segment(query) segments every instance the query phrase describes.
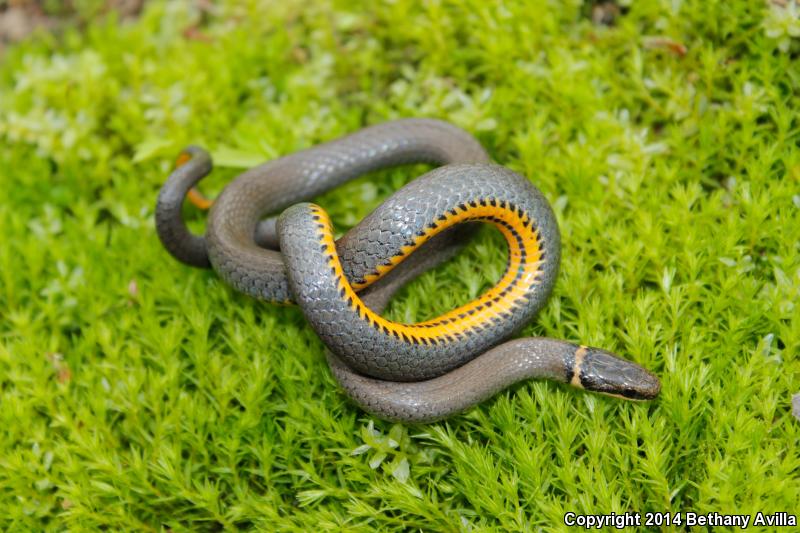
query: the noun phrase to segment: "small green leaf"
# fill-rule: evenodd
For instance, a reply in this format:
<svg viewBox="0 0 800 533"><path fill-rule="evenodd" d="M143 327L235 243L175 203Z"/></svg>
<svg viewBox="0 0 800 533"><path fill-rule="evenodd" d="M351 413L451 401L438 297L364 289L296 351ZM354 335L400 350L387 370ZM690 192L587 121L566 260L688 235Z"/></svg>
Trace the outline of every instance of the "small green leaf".
<svg viewBox="0 0 800 533"><path fill-rule="evenodd" d="M220 146L212 151L212 159L215 166L235 168L250 168L265 162L268 159L262 154L245 151L226 146Z"/></svg>
<svg viewBox="0 0 800 533"><path fill-rule="evenodd" d="M165 137L159 137L157 138L150 138L138 144L134 150L133 163L140 163L171 152L177 151L173 149L174 141Z"/></svg>
<svg viewBox="0 0 800 533"><path fill-rule="evenodd" d="M392 476L402 483L404 483L408 480L409 474L409 463L406 457L402 457L397 463L394 467L391 472Z"/></svg>
<svg viewBox="0 0 800 533"><path fill-rule="evenodd" d="M369 462L369 466L373 469L377 469L386 458L387 454L383 452L379 452L374 455Z"/></svg>

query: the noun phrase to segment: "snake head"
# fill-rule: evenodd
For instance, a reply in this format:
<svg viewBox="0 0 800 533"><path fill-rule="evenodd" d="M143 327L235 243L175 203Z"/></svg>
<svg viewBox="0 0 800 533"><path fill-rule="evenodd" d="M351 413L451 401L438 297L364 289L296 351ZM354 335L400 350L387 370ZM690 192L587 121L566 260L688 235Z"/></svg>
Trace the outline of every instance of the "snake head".
<svg viewBox="0 0 800 533"><path fill-rule="evenodd" d="M659 379L652 373L640 366L604 350L582 346L576 353L575 360L575 367L572 383L587 390L632 400L652 400L659 394L661 387Z"/></svg>

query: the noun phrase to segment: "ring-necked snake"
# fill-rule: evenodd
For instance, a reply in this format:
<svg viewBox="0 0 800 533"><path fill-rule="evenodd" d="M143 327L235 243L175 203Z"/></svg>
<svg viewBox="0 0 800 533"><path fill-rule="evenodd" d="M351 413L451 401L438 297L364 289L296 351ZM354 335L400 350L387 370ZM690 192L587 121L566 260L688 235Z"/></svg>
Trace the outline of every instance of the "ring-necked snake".
<svg viewBox="0 0 800 533"><path fill-rule="evenodd" d="M654 399L661 387L658 378L643 368L603 350L545 338L525 338L499 344L521 329L544 304L554 286L560 258L560 236L552 209L538 190L518 173L488 162L488 155L470 134L445 122L427 119L405 119L369 127L351 135L254 167L227 185L211 207L205 238L190 233L181 217L181 206L187 194L198 206L207 202L192 188L212 169L209 154L197 147L186 148L158 198L155 223L162 243L174 257L192 266L212 266L227 283L247 294L267 301L299 304L309 323L329 348L328 361L335 377L350 397L367 411L386 419L419 422L433 421L466 409L517 381L539 377L565 382L580 388L636 400ZM495 225L506 239L509 251L505 273L494 287L476 299L441 316L415 324L395 323L379 315L394 292L409 280L451 256L474 230L476 221ZM335 241L328 215L317 205L302 202L370 171L401 164L420 162L441 165L397 191L345 235ZM280 212L280 217L261 218Z"/></svg>

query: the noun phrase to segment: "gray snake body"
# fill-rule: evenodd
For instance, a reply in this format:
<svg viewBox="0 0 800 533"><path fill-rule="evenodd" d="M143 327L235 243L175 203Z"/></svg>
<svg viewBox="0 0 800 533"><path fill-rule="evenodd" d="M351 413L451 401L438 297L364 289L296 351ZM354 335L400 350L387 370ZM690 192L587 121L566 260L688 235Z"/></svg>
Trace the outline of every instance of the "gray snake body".
<svg viewBox="0 0 800 533"><path fill-rule="evenodd" d="M299 304L313 328L329 348L328 361L335 376L349 396L366 410L384 418L412 422L433 421L465 409L517 381L540 377L566 382L579 387L633 399L653 399L660 390L659 380L645 369L605 351L551 339L531 338L501 343L523 327L545 303L555 282L560 256L560 236L550 205L530 182L506 168L488 163L486 153L471 135L445 122L423 119L406 119L370 127L349 136L254 167L228 184L212 206L205 237L190 234L180 215L181 205L189 190L211 170L210 157L199 148L188 148L159 195L155 222L163 245L178 259L193 266L212 266L224 280L238 290L262 300ZM379 316L392 294L410 279L450 257L471 233L476 221L495 225L505 237L510 250L506 271L496 286L479 298L437 318L416 324L399 324ZM370 171L415 161L442 165L403 187L340 239L334 240L328 215L318 206L301 202ZM278 218L261 218L282 211Z"/></svg>

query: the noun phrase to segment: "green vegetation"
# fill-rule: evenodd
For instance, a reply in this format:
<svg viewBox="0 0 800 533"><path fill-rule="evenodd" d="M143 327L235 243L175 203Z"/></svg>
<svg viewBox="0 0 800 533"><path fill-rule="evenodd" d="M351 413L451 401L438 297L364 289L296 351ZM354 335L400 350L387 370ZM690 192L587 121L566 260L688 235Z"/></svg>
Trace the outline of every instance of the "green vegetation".
<svg viewBox="0 0 800 533"><path fill-rule="evenodd" d="M800 494L800 423L791 416L791 394L800 391L800 161L798 9L754 1L629 2L609 27L593 21L592 6L581 2L390 1L222 2L204 11L181 2L151 2L138 20L119 23L111 14L55 36L42 33L6 50L0 73L0 319L0 530L188 530L248 529L279 530L561 530L565 511L796 512ZM554 204L563 234L563 267L552 301L523 334L565 338L611 349L655 371L664 381L660 400L637 405L541 381L521 384L447 423L407 427L374 420L345 400L325 365L322 346L297 309L262 304L232 292L214 273L180 266L162 248L152 227L155 198L180 148L191 142L210 148L218 167L203 189L212 195L243 168L385 120L409 116L441 117L474 132L497 161L528 176ZM496 281L504 264L504 244L488 229L455 260L416 281L393 302L390 312L395 319L420 320L472 298ZM366 177L319 199L343 231L424 168L415 166ZM198 230L205 215L187 207Z"/></svg>

